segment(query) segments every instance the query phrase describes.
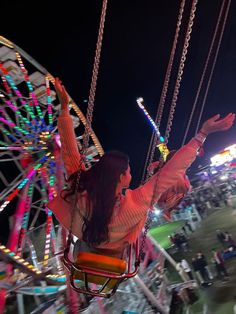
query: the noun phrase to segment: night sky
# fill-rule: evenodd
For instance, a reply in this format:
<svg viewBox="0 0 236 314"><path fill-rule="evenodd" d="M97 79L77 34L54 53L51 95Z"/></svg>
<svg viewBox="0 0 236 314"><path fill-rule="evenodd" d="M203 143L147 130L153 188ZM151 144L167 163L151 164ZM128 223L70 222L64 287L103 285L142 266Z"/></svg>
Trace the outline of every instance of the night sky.
<svg viewBox="0 0 236 314"><path fill-rule="evenodd" d="M136 104L136 98L142 95L146 104L146 108L153 117L155 117L174 35L180 2L176 0L109 0L108 7L94 113L93 128L105 150L116 149L126 152L130 156L134 182L139 182L150 139L152 128ZM101 0L65 1L61 4L57 1L16 1L2 0L1 5L1 35L9 39L26 51L52 74L60 77L71 96L85 114L90 83L102 2ZM172 131L169 143L172 150L180 147L197 89L213 34L222 1L213 1L199 0L188 53ZM235 110L236 40L236 1L232 1L226 26L203 116L203 120L217 113L224 115ZM213 154L227 146L236 142L235 135L236 125L229 132L210 136L205 147L205 161ZM199 103L194 119L189 139L194 133L201 103ZM165 131L165 122L168 112L168 101L161 130ZM183 41L183 32L177 54L179 58ZM185 31L188 14L185 13L183 26ZM188 13L191 1L187 1L186 10ZM175 85L174 77L171 86Z"/></svg>

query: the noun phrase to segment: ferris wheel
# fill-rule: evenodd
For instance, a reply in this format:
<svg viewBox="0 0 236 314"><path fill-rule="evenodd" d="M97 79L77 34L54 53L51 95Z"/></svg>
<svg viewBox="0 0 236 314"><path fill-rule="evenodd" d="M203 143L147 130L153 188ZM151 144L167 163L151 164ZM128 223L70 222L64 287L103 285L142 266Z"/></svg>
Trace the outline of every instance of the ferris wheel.
<svg viewBox="0 0 236 314"><path fill-rule="evenodd" d="M44 264L50 257L51 248L55 252L55 231L51 211L46 208L46 203L53 198L64 185L64 171L60 155L60 138L57 132L57 119L60 105L54 87L54 79L52 75L18 46L0 35L0 212L8 211L13 203L16 208L16 220L14 230L10 235L8 243L9 249L20 254L24 251L25 237L28 230L34 228L39 214L43 212L46 217L46 232L44 253ZM77 136L78 145L80 149L86 124L86 118L71 98L70 103L70 110L74 123L75 132ZM94 132L90 129L89 147L86 156L87 167L97 160L99 156L103 154L103 150Z"/></svg>

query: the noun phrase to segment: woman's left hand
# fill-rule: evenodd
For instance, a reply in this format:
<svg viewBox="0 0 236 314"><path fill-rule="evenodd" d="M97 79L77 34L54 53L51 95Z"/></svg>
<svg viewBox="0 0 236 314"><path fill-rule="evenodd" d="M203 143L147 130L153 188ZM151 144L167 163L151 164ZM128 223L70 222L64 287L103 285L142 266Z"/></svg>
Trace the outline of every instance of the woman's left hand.
<svg viewBox="0 0 236 314"><path fill-rule="evenodd" d="M57 79L56 77L55 82L55 87L59 100L61 104L61 110L64 110L70 108L68 107L70 98L64 86L58 77Z"/></svg>

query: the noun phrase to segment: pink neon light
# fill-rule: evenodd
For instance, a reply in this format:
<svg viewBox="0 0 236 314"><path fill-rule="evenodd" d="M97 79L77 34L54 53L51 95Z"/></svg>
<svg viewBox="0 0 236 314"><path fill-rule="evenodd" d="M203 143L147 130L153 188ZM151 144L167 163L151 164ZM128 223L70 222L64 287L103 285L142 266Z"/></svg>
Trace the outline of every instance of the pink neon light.
<svg viewBox="0 0 236 314"><path fill-rule="evenodd" d="M29 218L30 204L32 194L30 195L29 196L29 192L32 193L32 185L31 185L28 192L26 201L27 203L25 210L24 217L23 215L24 224L23 222L19 237L18 246L17 254L20 255L21 255L22 248L22 244L26 234L27 223ZM26 219L26 223L25 221Z"/></svg>
<svg viewBox="0 0 236 314"><path fill-rule="evenodd" d="M6 102L11 109L16 112L17 111L17 107L9 101L6 101Z"/></svg>
<svg viewBox="0 0 236 314"><path fill-rule="evenodd" d="M19 91L18 89L14 89L15 94L19 97L20 101L22 104L23 105L27 104L27 102L22 99L22 95ZM4 75L8 75L10 73L4 68L2 63L0 63L0 68L2 71ZM7 84L7 79L6 82Z"/></svg>
<svg viewBox="0 0 236 314"><path fill-rule="evenodd" d="M1 289L0 292L0 314L4 313L5 305L6 298L7 294L7 291L5 289Z"/></svg>
<svg viewBox="0 0 236 314"><path fill-rule="evenodd" d="M15 124L11 122L10 122L7 120L1 117L0 116L0 121L4 122L6 124L11 127L15 127Z"/></svg>
<svg viewBox="0 0 236 314"><path fill-rule="evenodd" d="M14 151L21 151L24 149L22 147L8 146L4 146L4 149Z"/></svg>
<svg viewBox="0 0 236 314"><path fill-rule="evenodd" d="M27 206L27 201L26 203L27 197L29 184L27 184L24 188L22 192L22 197L18 204L17 209L15 215L15 222L13 230L11 233L8 243L8 248L12 251L16 253L17 249L17 245L19 237L22 224L23 216L24 218L25 209Z"/></svg>
<svg viewBox="0 0 236 314"><path fill-rule="evenodd" d="M41 166L42 165L38 166L40 164L37 164L33 169L29 171L28 175L26 176L24 185L21 186L21 188L17 187L15 191L7 197L6 201L0 206L0 212L4 209L7 204L12 200L25 185L37 171ZM22 182L18 185L20 186L22 183Z"/></svg>

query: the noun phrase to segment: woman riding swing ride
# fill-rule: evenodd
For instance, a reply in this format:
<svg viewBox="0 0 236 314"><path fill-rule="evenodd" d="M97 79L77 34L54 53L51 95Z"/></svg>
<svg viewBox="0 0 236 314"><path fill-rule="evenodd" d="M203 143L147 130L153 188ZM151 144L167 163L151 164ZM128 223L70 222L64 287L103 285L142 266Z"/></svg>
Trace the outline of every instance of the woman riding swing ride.
<svg viewBox="0 0 236 314"><path fill-rule="evenodd" d="M133 190L129 189L131 178L128 155L115 151L105 153L96 164L87 170L83 166L86 162L85 157L91 124L103 35L107 4L107 0L103 0L102 10L95 55L93 73L88 104L87 119L82 150L79 152L74 132L72 119L69 114L69 96L60 81L56 79L55 86L61 105L61 112L58 122L58 127L62 145L61 150L68 181L68 188L64 190L52 201L48 205L59 221L69 232L67 243L64 253L64 263L70 274L70 282L75 291L94 296L109 297L114 293L121 282L136 275L141 258L148 229L149 221L147 214L154 204L164 202L170 209L172 204L176 204L186 191L185 172L194 160L207 135L214 132L228 130L232 125L236 115L230 114L223 119L217 115L205 122L199 132L191 141L176 152L172 158L143 184ZM184 42L184 46L178 72L176 84L166 130L165 140L168 141L180 83L185 61L196 8L196 0L192 5ZM172 63L169 62L165 81L158 110L159 121L161 119L169 77L171 73ZM175 36L170 57L170 61L174 55L181 23L183 12L184 1L182 1L180 8ZM69 258L70 248L73 243L73 235L79 238L74 247L74 263ZM145 229L140 251L137 240L145 224ZM135 246L135 263L132 269L132 253L131 248ZM128 266L124 258L128 247ZM183 186L183 191L174 188ZM84 282L83 288L79 285ZM96 289L91 284L96 284Z"/></svg>
<svg viewBox="0 0 236 314"><path fill-rule="evenodd" d="M69 113L69 97L60 80L56 79L55 86L61 105L61 112L57 122L61 141L61 153L68 179L68 187L64 190L52 201L48 205L58 220L66 229L70 230L72 235L78 237L80 245L74 248L79 252L74 252L75 262L71 263L68 257L70 247L65 252L65 264L71 273L71 284L76 291L96 296L109 297L115 292L120 282L135 275L138 270L139 258L136 244L136 259L135 268L131 273L131 252L129 256L128 266L123 258L127 248L135 244L144 226L147 217L147 213L160 199L162 195L178 182L195 159L207 136L214 132L228 130L233 124L236 115L231 113L221 120L219 114L206 121L196 136L190 140L187 144L179 149L174 155L158 172L154 174L142 185L133 190L129 189L131 175L128 156L118 151L106 152L97 163L87 170L82 167L84 160L78 149L73 127L73 123ZM88 283L95 283L101 287L95 290L90 287ZM84 288L76 285L77 279L84 281Z"/></svg>

